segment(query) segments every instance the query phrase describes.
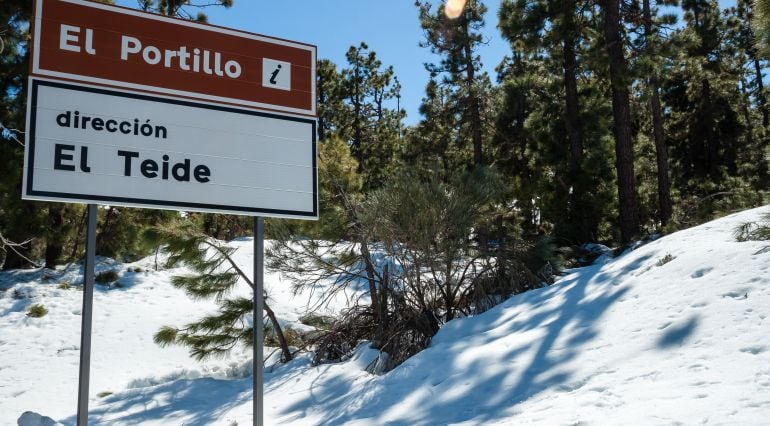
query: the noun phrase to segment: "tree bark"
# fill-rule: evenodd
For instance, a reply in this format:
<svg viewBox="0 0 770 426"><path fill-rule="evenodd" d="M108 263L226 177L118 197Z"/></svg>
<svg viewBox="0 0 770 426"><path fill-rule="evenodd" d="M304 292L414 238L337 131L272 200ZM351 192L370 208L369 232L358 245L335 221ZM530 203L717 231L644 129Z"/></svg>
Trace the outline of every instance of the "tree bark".
<svg viewBox="0 0 770 426"><path fill-rule="evenodd" d="M481 118L481 105L476 88L475 71L475 67L473 61L473 54L469 32L468 22L466 18L463 18L463 33L465 37L465 42L463 47L466 64L466 83L468 94L468 104L470 119L471 133L474 149L474 164L478 166L483 165L483 149L482 145L483 137Z"/></svg>
<svg viewBox="0 0 770 426"><path fill-rule="evenodd" d="M326 101L326 92L324 86L324 78L323 73L318 72L318 77L317 87L318 93L318 102L319 106L325 105ZM326 127L327 125L324 114L318 113L318 140L322 141L326 139Z"/></svg>
<svg viewBox="0 0 770 426"><path fill-rule="evenodd" d="M720 143L714 131L714 127L716 123L714 115L710 83L707 78L703 78L701 82L702 121L701 125L704 127L706 141L705 142L705 153L704 170L705 174L713 178L718 178L718 165L720 162L719 154L720 148Z"/></svg>
<svg viewBox="0 0 770 426"><path fill-rule="evenodd" d="M63 217L62 206L57 203L50 203L48 209L48 216L46 245L45 258L45 267L51 269L55 269L56 264L60 257L63 251L62 242L62 231Z"/></svg>
<svg viewBox="0 0 770 426"><path fill-rule="evenodd" d="M657 70L652 70L648 83L649 89L651 93L650 105L653 130L653 138L656 151L659 217L662 224L666 226L672 215L672 202L670 192L670 182L668 166L668 155L664 132L659 91L659 83ZM655 54L655 47L652 40L653 34L650 0L643 0L643 13L645 40L645 47L648 55L652 58Z"/></svg>
<svg viewBox="0 0 770 426"><path fill-rule="evenodd" d="M590 241L592 232L589 228L585 208L585 188L580 179L584 150L582 129L580 123L579 113L580 109L577 86L576 31L574 19L576 0L564 0L562 17L563 23L562 51L565 97L565 105L564 120L570 144L570 160L569 185L573 188L569 195L570 203L570 208L569 212L570 222L576 226L574 237L580 242Z"/></svg>
<svg viewBox="0 0 770 426"><path fill-rule="evenodd" d="M638 234L639 228L638 207L634 166L633 141L631 127L630 98L627 80L628 72L626 60L624 56L624 45L621 36L620 5L619 0L601 0L600 4L604 12L604 32L606 47L609 58L616 159L617 181L619 204L619 223L622 243L628 243Z"/></svg>
<svg viewBox="0 0 770 426"><path fill-rule="evenodd" d="M759 104L759 108L762 114L763 120L763 127L767 128L770 123L770 115L767 104L762 77L761 65L759 60L754 53L753 63L755 70L755 79L757 86L757 92L756 97Z"/></svg>
<svg viewBox="0 0 770 426"><path fill-rule="evenodd" d="M288 347L288 344L285 338L284 334L275 314L269 306L265 303L263 307L272 325L282 351L282 361L285 363L291 361L293 357ZM259 322L255 317L254 326L258 326Z"/></svg>
<svg viewBox="0 0 770 426"><path fill-rule="evenodd" d="M363 135L361 119L362 111L362 103L360 91L360 65L358 62L359 51L356 55L353 91L352 97L354 110L353 125L353 137L351 149L352 152L358 162L358 173L363 173L364 167L362 148L362 143Z"/></svg>

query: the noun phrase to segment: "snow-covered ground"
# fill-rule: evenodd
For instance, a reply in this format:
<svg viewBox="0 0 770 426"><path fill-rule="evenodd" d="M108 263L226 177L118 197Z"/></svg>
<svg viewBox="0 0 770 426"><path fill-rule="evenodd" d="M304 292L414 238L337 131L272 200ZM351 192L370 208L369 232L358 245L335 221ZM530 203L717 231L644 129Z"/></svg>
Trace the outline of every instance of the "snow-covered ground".
<svg viewBox="0 0 770 426"><path fill-rule="evenodd" d="M731 216L651 242L617 258L601 257L593 266L569 271L553 286L517 296L480 316L452 321L439 332L431 346L385 376L371 376L363 370L378 354L363 344L349 362L312 367L308 355L266 373L266 424L406 424L639 424L768 424L770 413L770 242L736 242L732 232L739 223L758 219L767 207ZM211 303L193 302L169 284L170 276L180 271L152 271L152 258L135 264L112 266L121 270L122 289L96 289L91 381L91 423L96 424L245 425L251 423L251 383L248 353L239 353L226 360L198 363L188 358L184 348L157 348L151 336L162 324L179 325L215 307ZM69 425L75 420L81 291L56 289L61 280L78 281L75 269L44 281L41 270L0 274L0 358L0 424L14 424L24 411L34 411ZM291 297L290 284L269 273L267 280L275 310L285 322L294 322L304 311L308 297ZM51 311L42 318L28 318L24 312L33 303L42 303ZM242 239L239 257L244 265L250 265L250 242ZM138 265L144 272L126 272Z"/></svg>

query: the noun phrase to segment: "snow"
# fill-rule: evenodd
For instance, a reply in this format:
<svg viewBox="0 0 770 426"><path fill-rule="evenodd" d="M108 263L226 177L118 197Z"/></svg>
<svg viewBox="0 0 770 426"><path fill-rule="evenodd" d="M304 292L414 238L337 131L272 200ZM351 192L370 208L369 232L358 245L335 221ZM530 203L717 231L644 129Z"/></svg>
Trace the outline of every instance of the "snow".
<svg viewBox="0 0 770 426"><path fill-rule="evenodd" d="M379 354L363 342L345 362L313 366L307 353L287 365L277 365L266 371L265 424L431 425L436 424L694 424L764 424L770 414L770 274L770 253L765 242L736 242L732 230L742 222L757 220L769 207L743 212L657 239L615 258L605 251L592 266L568 271L555 285L516 296L482 315L452 321L439 332L430 347L389 373L377 377L365 371ZM162 324L179 325L214 308L212 303L191 301L168 281L178 270L154 272L152 257L135 264L99 265L119 269L124 289L96 288L93 337L90 414L91 424L250 425L252 400L249 352L239 352L227 359L200 363L189 358L183 348L158 348L151 337ZM0 355L0 424L15 424L23 412L34 411L69 426L75 419L81 291L56 289L63 280L77 283L79 271L70 269L44 281L42 271L15 271L0 276ZM286 325L296 324L310 302L307 295L293 296L288 282L269 272L266 279L274 309ZM239 246L238 261L249 271L251 240L243 239L230 243ZM27 318L26 308L40 302L50 310L43 318ZM328 307L331 312L344 306L344 296ZM138 265L144 272L127 272Z"/></svg>

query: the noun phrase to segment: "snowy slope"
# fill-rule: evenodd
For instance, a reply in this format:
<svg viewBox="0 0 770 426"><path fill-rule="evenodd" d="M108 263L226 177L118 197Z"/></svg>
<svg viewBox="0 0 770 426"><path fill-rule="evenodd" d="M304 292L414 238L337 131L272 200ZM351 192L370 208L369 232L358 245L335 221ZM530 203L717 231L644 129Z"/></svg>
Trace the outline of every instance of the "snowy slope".
<svg viewBox="0 0 770 426"><path fill-rule="evenodd" d="M741 222L758 219L767 207L731 216L651 242L614 259L603 257L592 266L571 271L553 286L517 296L481 316L453 321L441 330L430 347L385 376L375 377L362 371L377 354L363 344L350 362L312 367L307 356L266 373L266 424L275 424L559 424L767 424L770 413L770 254L762 242L736 243L731 232ZM168 272L127 273L130 283L125 289L96 292L91 417L94 424L251 424L251 382L248 373L248 353L203 366L185 357L185 350L156 348L150 338L160 324L179 324L174 320L212 307L193 303L168 284ZM13 424L23 411L32 410L70 424L74 421L80 292L39 284L39 272L0 275L0 288L11 287L0 300L0 425ZM272 275L267 278L289 322L306 303L288 297L287 284ZM43 319L24 317L25 306L41 301L52 311ZM32 289L32 299L13 299L9 294L16 289ZM95 395L100 391L116 392L101 399ZM244 241L243 257L248 259L248 244Z"/></svg>

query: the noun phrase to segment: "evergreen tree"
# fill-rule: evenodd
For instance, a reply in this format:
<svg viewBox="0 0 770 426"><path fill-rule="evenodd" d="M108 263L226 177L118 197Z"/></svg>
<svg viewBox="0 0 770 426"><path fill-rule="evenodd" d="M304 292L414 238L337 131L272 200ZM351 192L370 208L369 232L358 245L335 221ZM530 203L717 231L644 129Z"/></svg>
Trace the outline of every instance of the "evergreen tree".
<svg viewBox="0 0 770 426"><path fill-rule="evenodd" d="M762 55L766 60L770 55L770 0L753 0L753 16L750 22L754 31L755 37L755 41L759 50L758 54Z"/></svg>
<svg viewBox="0 0 770 426"><path fill-rule="evenodd" d="M608 219L607 212L613 206L607 190L611 173L607 165L608 111L601 88L604 84L588 66L596 62L592 47L595 37L589 30L592 17L576 2L570 10L564 2L515 0L502 2L500 13L500 31L510 43L512 55L498 67L504 99L497 120L495 136L496 157L503 170L515 178L517 207L525 213L525 226L535 233L541 222L554 223L556 235L572 243L592 241L600 237L600 226Z"/></svg>
<svg viewBox="0 0 770 426"><path fill-rule="evenodd" d="M464 12L454 20L445 14L445 5L440 5L434 13L431 4L417 0L415 4L419 10L420 22L425 34L425 41L420 45L430 49L432 53L438 54L442 60L437 64L424 64L433 78L441 77L438 83L448 88L451 95L449 104L456 121L455 126L461 130L460 142L466 143L470 142L473 150L472 165L484 165L484 146L487 142L491 120L485 120L484 113L491 91L491 84L488 74L481 72L481 60L478 54L478 49L483 40L480 30L484 25L483 17L487 9L480 0L471 0L466 4Z"/></svg>
<svg viewBox="0 0 770 426"><path fill-rule="evenodd" d="M461 132L456 126L456 121L453 112L450 89L431 78L426 87L426 92L419 109L424 119L419 122L406 137L407 142L402 153L402 160L408 164L409 168L425 176L435 174L446 180L458 166L466 164L466 156L462 145L459 141Z"/></svg>
<svg viewBox="0 0 770 426"><path fill-rule="evenodd" d="M745 131L744 145L738 149L749 155L738 154L739 172L751 180L757 189L765 191L770 183L770 175L768 171L767 152L770 142L769 127L770 113L768 108L763 78L764 61L759 55L754 41L756 37L750 24L753 17L751 5L747 0L739 0L734 8L730 8L725 11L725 19L727 28L726 41L732 47L725 52L731 56L738 76L741 98L741 105L739 109L742 114ZM755 118L755 111L761 116L761 121Z"/></svg>
<svg viewBox="0 0 770 426"><path fill-rule="evenodd" d="M625 54L625 44L622 33L623 27L619 0L599 0L603 14L602 27L605 47L609 63L610 86L612 97L613 121L613 127L615 139L615 154L619 208L620 242L629 243L639 232L639 216L634 163L633 135L632 131L630 97L630 75Z"/></svg>
<svg viewBox="0 0 770 426"><path fill-rule="evenodd" d="M3 25L0 29L0 90L0 168L3 172L3 178L0 182L0 232L8 242L24 243L7 252L4 268L17 268L27 266L30 259L39 257L44 246L44 230L45 218L43 204L21 201L22 172L25 137L24 130L25 122L29 48L28 44L30 39L28 26L32 11L32 2L20 0L9 0L0 3L0 21Z"/></svg>
<svg viewBox="0 0 770 426"><path fill-rule="evenodd" d="M196 230L194 224L182 222L147 229L143 235L148 245L157 246L163 244L163 249L168 255L167 267L172 267L183 264L191 268L196 274L192 275L175 276L171 279L173 285L184 290L191 297L199 299L215 299L220 306L217 313L205 316L180 328L173 326L164 326L155 335L154 339L157 344L164 346L175 344L189 347L191 356L199 360L226 355L238 345L249 347L253 345L253 326L263 326L262 318L253 318L250 325L247 317L253 313L253 299L231 295L234 289L241 281L254 290L254 283L247 273L236 263L232 256L236 250ZM282 351L282 360L287 363L293 357L280 325L269 304L265 303L264 308Z"/></svg>
<svg viewBox="0 0 770 426"><path fill-rule="evenodd" d="M651 0L642 0L643 44L642 67L640 67L643 75L647 75L647 91L649 95L649 106L652 138L655 146L657 187L658 217L662 225L666 225L671 218L673 211L669 170L668 148L666 145L660 95L660 89L659 64L661 60L659 51L662 45L660 36L659 25L664 24L671 24L673 20L667 16L661 21L657 19L657 9L651 8Z"/></svg>
<svg viewBox="0 0 770 426"><path fill-rule="evenodd" d="M368 190L381 186L386 176L390 174L400 138L400 121L404 112L387 107L399 94L400 86L397 85L392 67L384 68L381 62L364 42L356 46L351 46L346 54L348 66L341 71L341 80L336 90L335 75L330 72L326 73L329 90L324 92L328 100L324 108L335 108L327 111L335 113L324 124L335 129L338 135L349 142L351 153L358 162L359 172L364 177L364 188Z"/></svg>
<svg viewBox="0 0 770 426"><path fill-rule="evenodd" d="M212 6L221 6L228 8L232 6L234 0L219 0L207 1L185 0L138 0L139 6L142 10L168 16L171 16L203 22L207 22L207 16L200 10L194 16L189 9L201 9Z"/></svg>
<svg viewBox="0 0 770 426"><path fill-rule="evenodd" d="M750 185L751 181L757 189L757 177L764 173L757 167L767 167L757 146L762 140L757 132L762 126L753 118L755 113L746 110L746 97L741 92L741 87L745 87L746 55L741 52L738 19L730 18L731 10L722 16L716 1L700 0L689 0L682 3L685 27L673 33L672 40L678 53L673 59L672 66L661 86L669 130L672 165L672 177L680 192L688 195L681 200L681 223L694 224L710 218L717 212L753 205L761 200L761 196ZM750 129L757 122L756 130Z"/></svg>
<svg viewBox="0 0 770 426"><path fill-rule="evenodd" d="M339 132L340 125L344 122L341 117L350 113L344 102L343 79L335 64L329 60L323 59L318 61L317 68L317 97L318 119L318 137L321 142Z"/></svg>

